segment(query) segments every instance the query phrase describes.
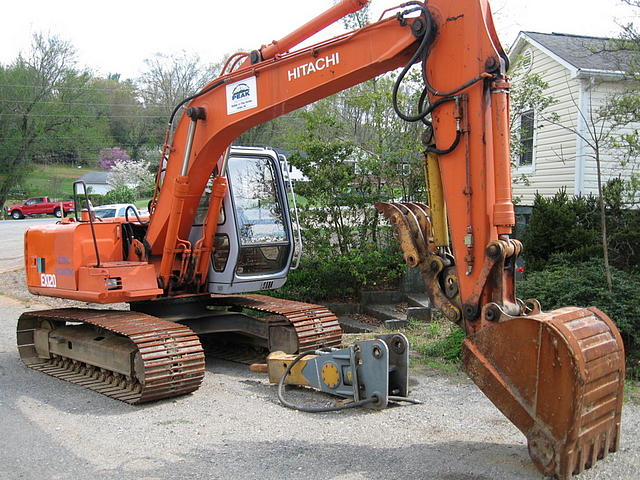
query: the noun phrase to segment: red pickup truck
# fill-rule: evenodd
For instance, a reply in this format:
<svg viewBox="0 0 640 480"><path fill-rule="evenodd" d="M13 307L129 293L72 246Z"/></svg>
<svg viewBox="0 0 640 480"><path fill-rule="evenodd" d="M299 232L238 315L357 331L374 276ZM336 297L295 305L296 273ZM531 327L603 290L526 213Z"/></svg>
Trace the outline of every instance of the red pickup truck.
<svg viewBox="0 0 640 480"><path fill-rule="evenodd" d="M63 217L69 212L74 210L74 202L72 201L56 202L50 201L48 197L44 196L42 197L33 197L20 204L11 205L7 207L7 215L11 216L14 219L20 219L30 215L34 215L51 214L59 218Z"/></svg>

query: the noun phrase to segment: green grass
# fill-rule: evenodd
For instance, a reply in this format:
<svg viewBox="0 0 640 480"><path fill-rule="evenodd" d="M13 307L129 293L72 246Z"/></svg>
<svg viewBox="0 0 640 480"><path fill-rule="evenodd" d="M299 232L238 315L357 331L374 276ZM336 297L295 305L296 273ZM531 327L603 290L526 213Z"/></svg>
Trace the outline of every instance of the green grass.
<svg viewBox="0 0 640 480"><path fill-rule="evenodd" d="M296 193L295 196L296 201L296 205L301 208L307 206L309 202L306 198ZM293 205L290 193L287 193L287 197L289 200L291 206Z"/></svg>
<svg viewBox="0 0 640 480"><path fill-rule="evenodd" d="M152 199L148 198L142 198L144 199L140 199L134 202L135 206L139 209L147 209L149 202Z"/></svg>
<svg viewBox="0 0 640 480"><path fill-rule="evenodd" d="M625 382L624 396L624 400L635 404L640 404L640 382L628 379Z"/></svg>
<svg viewBox="0 0 640 480"><path fill-rule="evenodd" d="M447 320L440 314L434 313L431 323L426 323L415 321L410 322L403 332L407 337L411 346L411 350L417 353L417 361L432 366L434 364L451 365L455 365L459 363L460 351L461 345L464 338L464 332L454 324Z"/></svg>
<svg viewBox="0 0 640 480"><path fill-rule="evenodd" d="M85 168L79 169L73 166L59 165L35 165L33 169L22 182L22 187L28 196L47 196L62 199L72 197L73 182L77 180L82 176L92 171L97 171L98 169Z"/></svg>
<svg viewBox="0 0 640 480"><path fill-rule="evenodd" d="M410 321L406 327L400 330L408 339L411 352L410 362L413 367L423 367L449 373L461 372L460 355L461 345L464 338L464 332L456 325L447 320L440 314L434 312L432 321L428 323L416 321ZM347 334L343 336L343 342L346 346L360 341L373 339L378 334L392 333L396 331L376 331L375 333L357 334Z"/></svg>

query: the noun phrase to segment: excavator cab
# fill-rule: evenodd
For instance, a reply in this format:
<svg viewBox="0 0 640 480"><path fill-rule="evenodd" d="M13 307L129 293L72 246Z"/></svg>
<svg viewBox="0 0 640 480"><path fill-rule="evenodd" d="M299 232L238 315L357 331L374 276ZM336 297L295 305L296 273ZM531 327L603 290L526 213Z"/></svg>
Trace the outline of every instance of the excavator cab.
<svg viewBox="0 0 640 480"><path fill-rule="evenodd" d="M224 198L215 238L215 250L211 257L208 278L208 289L211 293L226 294L276 289L285 284L295 251L300 251L300 245L295 241L285 184L278 155L274 150L254 147L235 147L230 152L226 172L230 190ZM202 215L198 215L191 236L196 238L200 235ZM208 205L208 195L205 191L201 205Z"/></svg>

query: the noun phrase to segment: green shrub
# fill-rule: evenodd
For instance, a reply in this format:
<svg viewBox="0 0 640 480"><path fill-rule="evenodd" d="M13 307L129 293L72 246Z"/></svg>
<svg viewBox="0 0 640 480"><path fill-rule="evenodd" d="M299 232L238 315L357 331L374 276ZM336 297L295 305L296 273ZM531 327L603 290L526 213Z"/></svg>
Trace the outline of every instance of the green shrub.
<svg viewBox="0 0 640 480"><path fill-rule="evenodd" d="M612 264L624 270L640 270L640 209L628 209L624 201L627 192L621 179L613 179L608 182L605 191L605 196L607 211L607 221L609 241L609 256Z"/></svg>
<svg viewBox="0 0 640 480"><path fill-rule="evenodd" d="M608 290L602 262L597 259L576 263L568 263L558 256L545 270L528 274L526 280L519 282L517 292L519 298L537 298L545 311L565 306L596 306L607 314L617 325L623 338L628 357L636 357L640 355L640 274L626 272L612 267L613 291Z"/></svg>
<svg viewBox="0 0 640 480"><path fill-rule="evenodd" d="M121 185L108 192L104 195L103 200L105 204L126 203L134 203L136 199L136 194L135 190L123 185Z"/></svg>
<svg viewBox="0 0 640 480"><path fill-rule="evenodd" d="M548 264L560 258L567 262L583 262L593 258L603 258L600 214L597 197L591 196L569 197L564 189L549 199L536 194L532 215L523 237L524 251L528 271L540 271L545 269ZM611 265L623 270L631 271L640 269L640 210L625 208L623 197L625 193L618 179L613 179L607 183L604 192L608 240L608 250Z"/></svg>
<svg viewBox="0 0 640 480"><path fill-rule="evenodd" d="M94 207L102 205L106 203L104 200L104 195L99 194L89 193L89 199L91 203Z"/></svg>
<svg viewBox="0 0 640 480"><path fill-rule="evenodd" d="M287 284L273 294L281 297L312 302L326 300L347 300L357 297L362 289L380 289L396 287L405 269L401 253L395 248L389 248L377 250L353 251L346 254L337 254L332 250L327 248L310 255L304 256L298 269L290 272Z"/></svg>
<svg viewBox="0 0 640 480"><path fill-rule="evenodd" d="M539 271L544 269L553 253L562 253L574 261L584 261L595 256L602 256L598 224L599 220L597 204L597 200L593 197L569 197L564 189L549 199L536 193L533 210L529 223L523 237L524 249L528 271Z"/></svg>

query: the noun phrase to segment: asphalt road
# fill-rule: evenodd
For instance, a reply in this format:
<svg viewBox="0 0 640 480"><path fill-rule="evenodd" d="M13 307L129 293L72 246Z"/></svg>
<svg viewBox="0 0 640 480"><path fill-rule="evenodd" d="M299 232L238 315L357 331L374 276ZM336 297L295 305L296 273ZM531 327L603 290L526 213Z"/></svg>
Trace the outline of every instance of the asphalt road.
<svg viewBox="0 0 640 480"><path fill-rule="evenodd" d="M140 406L128 405L23 367L15 347L15 319L26 309L19 300L0 296L0 479L185 479L321 479L352 480L401 478L405 479L480 480L501 479L532 480L542 478L529 460L524 438L465 376L413 370L411 395L425 404L389 408L380 412L361 410L311 415L286 409L277 402L275 389L263 375L249 372L246 366L209 358L203 386L193 394ZM640 466L640 407L627 403L624 414L623 448L577 479L635 479ZM296 402L327 401L327 396L290 391ZM29 308L38 309L44 306L33 303Z"/></svg>
<svg viewBox="0 0 640 480"><path fill-rule="evenodd" d="M0 255L0 273L17 269L24 265L23 258L23 242L24 234L29 227L34 225L54 223L59 220L51 216L42 218L27 218L19 220L5 219L0 221L0 240L1 244Z"/></svg>

